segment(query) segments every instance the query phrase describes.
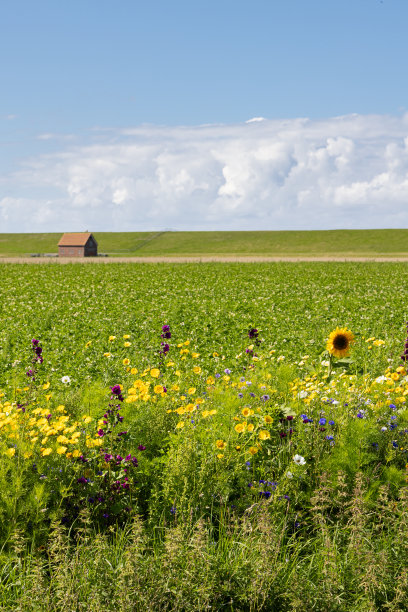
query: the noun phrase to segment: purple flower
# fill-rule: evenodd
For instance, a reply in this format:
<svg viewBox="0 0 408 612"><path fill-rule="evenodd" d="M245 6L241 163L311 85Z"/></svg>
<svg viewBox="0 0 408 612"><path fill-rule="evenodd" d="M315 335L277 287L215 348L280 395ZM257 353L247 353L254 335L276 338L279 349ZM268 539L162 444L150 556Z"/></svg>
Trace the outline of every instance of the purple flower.
<svg viewBox="0 0 408 612"><path fill-rule="evenodd" d="M120 395L121 393L121 388L119 384L112 386L111 389L112 393L115 395Z"/></svg>
<svg viewBox="0 0 408 612"><path fill-rule="evenodd" d="M104 456L105 461L108 462L112 460L113 459L113 455L109 453L106 453Z"/></svg>
<svg viewBox="0 0 408 612"><path fill-rule="evenodd" d="M97 434L99 437L103 437L105 434L104 430L103 429L99 429L97 432Z"/></svg>
<svg viewBox="0 0 408 612"><path fill-rule="evenodd" d="M251 328L248 333L248 336L250 339L255 338L258 336L258 329L254 328Z"/></svg>
<svg viewBox="0 0 408 612"><path fill-rule="evenodd" d="M320 418L319 420L319 424L322 426L326 425L327 420L325 419L327 418Z"/></svg>
<svg viewBox="0 0 408 612"><path fill-rule="evenodd" d="M140 444L139 443L138 449L139 451L143 451L147 449L146 448L144 445Z"/></svg>
<svg viewBox="0 0 408 612"><path fill-rule="evenodd" d="M238 397L241 398L243 398L243 396L244 398L243 393L238 393Z"/></svg>
<svg viewBox="0 0 408 612"><path fill-rule="evenodd" d="M227 367L224 371L225 374L229 375L231 373L231 369L230 371Z"/></svg>
<svg viewBox="0 0 408 612"><path fill-rule="evenodd" d="M170 328L170 326L168 325L163 325L162 327L162 331L165 332L169 332Z"/></svg>
<svg viewBox="0 0 408 612"><path fill-rule="evenodd" d="M264 395L262 395L261 398L264 402L268 401L270 398L270 396L266 394Z"/></svg>
<svg viewBox="0 0 408 612"><path fill-rule="evenodd" d="M176 507L174 506L172 506L170 510L170 513L174 515L176 514Z"/></svg>

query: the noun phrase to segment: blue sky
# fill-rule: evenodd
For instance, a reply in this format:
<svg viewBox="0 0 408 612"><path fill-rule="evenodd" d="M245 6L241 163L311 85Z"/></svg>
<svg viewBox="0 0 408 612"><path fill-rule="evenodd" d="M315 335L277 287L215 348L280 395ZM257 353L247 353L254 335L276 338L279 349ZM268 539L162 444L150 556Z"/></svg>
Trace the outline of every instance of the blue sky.
<svg viewBox="0 0 408 612"><path fill-rule="evenodd" d="M359 152L359 173L327 174L327 164L313 177L327 182L327 189L315 194L319 202L342 184L346 191L357 183L374 182L359 204L369 207L378 176L395 171L385 154L386 146L396 145L401 154L400 166L405 163L406 113L408 109L407 51L408 2L404 0L234 0L155 1L121 0L3 0L0 9L1 94L0 99L0 231L18 231L22 226L10 209L30 207L36 212L35 230L62 231L71 217L62 218L58 211L72 208L71 223L85 224L99 221L99 230L111 228L113 216L122 211L132 229L160 227L162 215L157 207L161 189L170 196L172 213L165 225L189 229L217 229L217 216L205 215L206 208L221 208L223 229L260 229L266 222L290 229L291 212L284 218L281 199L275 197L277 181L265 187L265 179L247 195L231 186L231 167L252 168L248 182L260 171L253 166L261 149L269 165L260 173L276 175L276 144L278 140L291 161L280 173L291 179L294 169L305 163L299 143L307 142L306 156L327 145L330 138L351 140L345 149ZM326 227L370 225L370 218L347 202L331 216L329 200L324 223ZM382 179L401 200L398 218L386 221L371 215L373 225L408 224L408 212L404 214L405 174L399 169L397 187L394 178ZM100 178L93 166L116 163L107 173L112 183L92 200ZM335 117L353 117L353 131L342 134ZM285 197L295 202L297 192L314 190L309 183L296 184ZM156 160L167 153L178 158L165 169ZM145 176L149 187L140 178L141 158L151 160ZM253 123L245 123L253 117L265 118L264 130L258 127L256 138ZM307 138L299 119L307 118L315 127ZM186 196L199 203L187 214L181 199ZM320 212L301 225L306 227L322 224ZM85 202L88 197L97 214L89 217ZM141 220L140 202L152 213ZM241 210L243 197L253 200L253 215L249 203ZM232 150L242 148L240 160L232 159ZM195 172L186 162L196 154ZM55 174L58 166L59 180L47 176L47 169ZM181 177L175 187L169 172ZM113 204L115 189L124 195ZM360 158L362 151L370 150L364 164ZM292 138L294 129L299 129L298 138ZM72 160L82 160L82 168Z"/></svg>

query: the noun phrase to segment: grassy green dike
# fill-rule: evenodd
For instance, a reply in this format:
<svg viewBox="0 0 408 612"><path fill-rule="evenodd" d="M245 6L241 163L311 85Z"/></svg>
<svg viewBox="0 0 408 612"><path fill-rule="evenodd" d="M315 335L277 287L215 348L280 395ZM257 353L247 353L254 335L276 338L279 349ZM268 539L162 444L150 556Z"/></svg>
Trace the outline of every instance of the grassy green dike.
<svg viewBox="0 0 408 612"><path fill-rule="evenodd" d="M99 252L115 256L186 256L211 255L308 256L330 255L337 256L364 256L368 257L387 256L408 256L408 229L385 229L383 230L345 230L307 231L187 232L107 232L94 234L99 246ZM58 241L62 234L0 234L0 256L25 256L34 253L56 253Z"/></svg>
<svg viewBox="0 0 408 612"><path fill-rule="evenodd" d="M408 610L408 373L401 356L407 336L408 271L405 263L120 264L45 266L0 264L0 610L16 612L170 612L225 611L234 612L364 612Z"/></svg>

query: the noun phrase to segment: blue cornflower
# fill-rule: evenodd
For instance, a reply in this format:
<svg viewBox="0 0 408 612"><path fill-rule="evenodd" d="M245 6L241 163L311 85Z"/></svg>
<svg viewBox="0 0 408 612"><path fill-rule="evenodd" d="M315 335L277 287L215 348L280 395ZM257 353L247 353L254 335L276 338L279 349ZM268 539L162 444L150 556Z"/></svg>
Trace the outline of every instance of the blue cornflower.
<svg viewBox="0 0 408 612"><path fill-rule="evenodd" d="M335 422L333 420L329 420L329 425L333 425L331 426L335 425Z"/></svg>
<svg viewBox="0 0 408 612"><path fill-rule="evenodd" d="M319 420L319 424L322 426L326 425L327 420L325 419L327 418L320 418Z"/></svg>

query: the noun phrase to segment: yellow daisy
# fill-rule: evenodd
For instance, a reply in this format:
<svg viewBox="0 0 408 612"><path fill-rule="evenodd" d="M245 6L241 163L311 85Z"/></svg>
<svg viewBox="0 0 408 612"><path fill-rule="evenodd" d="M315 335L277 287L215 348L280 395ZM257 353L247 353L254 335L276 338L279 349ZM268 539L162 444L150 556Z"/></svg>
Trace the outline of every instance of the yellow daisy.
<svg viewBox="0 0 408 612"><path fill-rule="evenodd" d="M346 328L341 328L337 327L329 336L326 346L326 348L331 355L341 358L347 355L349 351L351 343L354 343L354 336L352 332Z"/></svg>

